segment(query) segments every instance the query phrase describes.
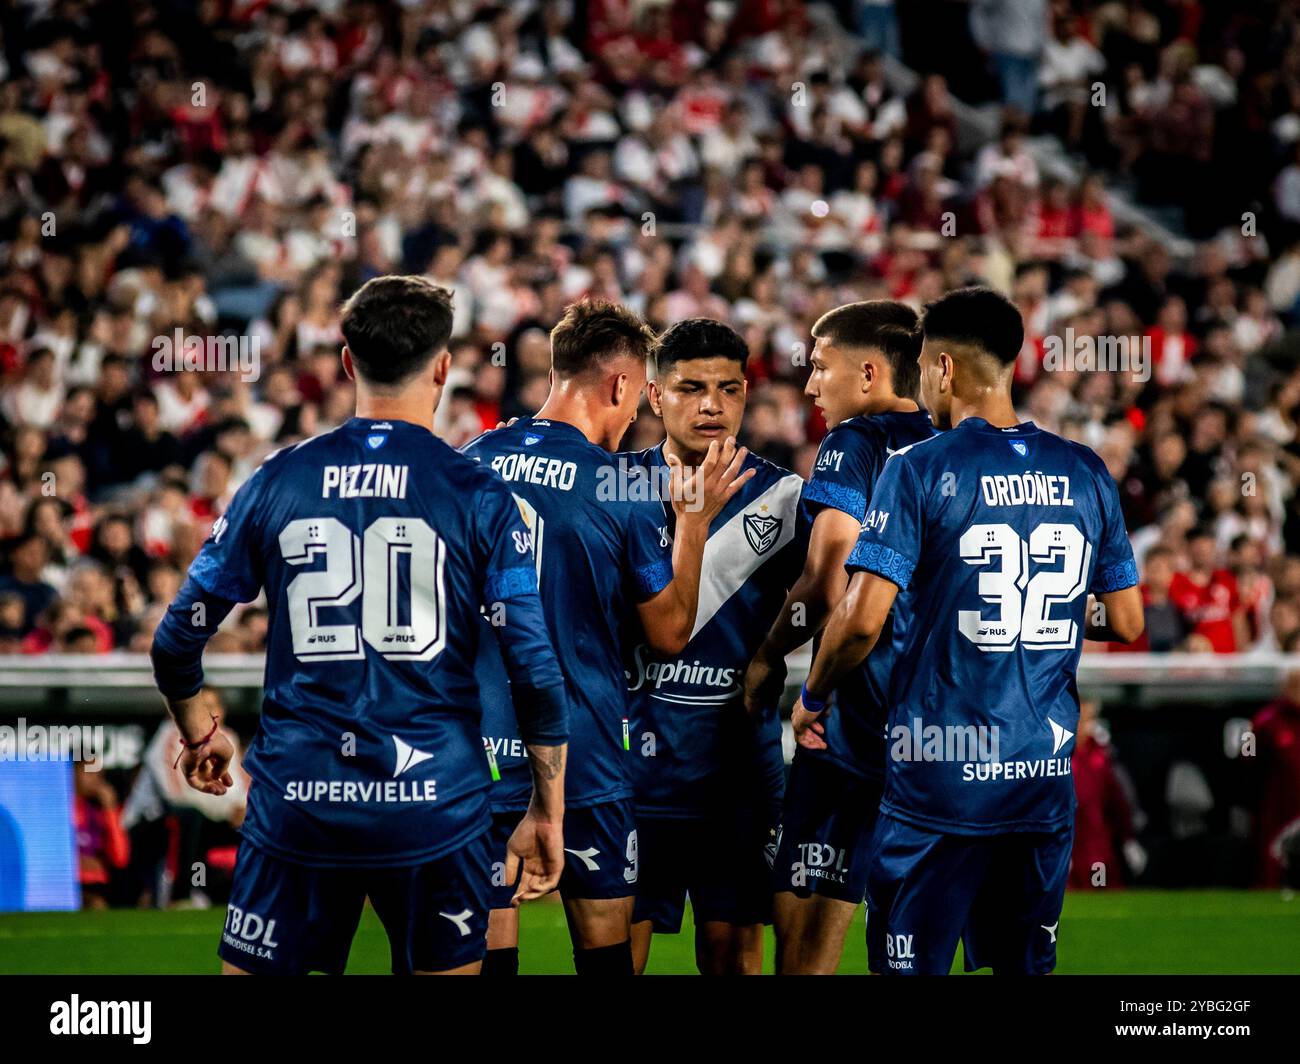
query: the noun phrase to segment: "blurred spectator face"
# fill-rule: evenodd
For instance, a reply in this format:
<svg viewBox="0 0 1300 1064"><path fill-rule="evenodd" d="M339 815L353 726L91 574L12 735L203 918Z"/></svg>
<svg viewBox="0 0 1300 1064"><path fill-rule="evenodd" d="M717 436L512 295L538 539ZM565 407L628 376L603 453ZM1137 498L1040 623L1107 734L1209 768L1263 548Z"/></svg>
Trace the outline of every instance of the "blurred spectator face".
<svg viewBox="0 0 1300 1064"><path fill-rule="evenodd" d="M35 387L41 390L48 390L54 386L55 359L53 353L45 349L41 349L34 353L28 361L26 376L29 382Z"/></svg>
<svg viewBox="0 0 1300 1064"><path fill-rule="evenodd" d="M1154 549L1148 552L1144 566L1144 584L1152 591L1161 595L1167 593L1175 572L1174 556L1169 551Z"/></svg>
<svg viewBox="0 0 1300 1064"><path fill-rule="evenodd" d="M1209 535L1197 535L1189 539L1188 545L1189 559L1193 569L1201 571L1217 569L1218 551L1214 538Z"/></svg>
<svg viewBox="0 0 1300 1064"><path fill-rule="evenodd" d="M77 566L70 575L67 585L66 594L69 603L87 615L103 616L108 612L112 601L112 585L99 565L91 563L82 563Z"/></svg>
<svg viewBox="0 0 1300 1064"><path fill-rule="evenodd" d="M13 574L18 581L25 583L34 583L39 581L42 572L49 561L49 546L40 535L31 535L10 551L10 561Z"/></svg>
<svg viewBox="0 0 1300 1064"><path fill-rule="evenodd" d="M1164 479L1171 479L1181 467L1186 458L1186 447L1181 436L1173 433L1169 433L1158 440L1154 452L1154 462L1157 473Z"/></svg>
<svg viewBox="0 0 1300 1064"><path fill-rule="evenodd" d="M100 545L110 555L114 557L123 557L129 552L132 542L131 526L124 518L109 518L100 526L98 538Z"/></svg>
<svg viewBox="0 0 1300 1064"><path fill-rule="evenodd" d="M154 602L169 603L173 601L181 586L181 578L179 570L169 565L156 565L150 569L147 575L147 585L149 596Z"/></svg>
<svg viewBox="0 0 1300 1064"><path fill-rule="evenodd" d="M21 596L10 593L0 595L0 631L8 636L21 634L25 628L25 604Z"/></svg>
<svg viewBox="0 0 1300 1064"><path fill-rule="evenodd" d="M137 395L132 408L132 416L136 428L146 435L151 435L158 431L159 423L159 407L156 399L150 392Z"/></svg>

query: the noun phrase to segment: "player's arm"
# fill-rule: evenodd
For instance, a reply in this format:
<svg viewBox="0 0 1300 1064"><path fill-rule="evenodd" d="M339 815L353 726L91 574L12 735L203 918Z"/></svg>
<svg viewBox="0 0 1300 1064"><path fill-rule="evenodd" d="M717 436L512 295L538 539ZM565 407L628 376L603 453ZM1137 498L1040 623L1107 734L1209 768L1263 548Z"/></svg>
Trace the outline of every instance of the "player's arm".
<svg viewBox="0 0 1300 1064"><path fill-rule="evenodd" d="M721 445L712 441L702 463L688 476L678 458L667 455L670 472L670 495L676 519L672 556L672 578L666 585L637 604L638 614L649 645L660 654L677 654L687 645L694 630L703 559L710 523L732 497L755 475L755 471L743 469L748 450L738 446L732 436Z"/></svg>
<svg viewBox="0 0 1300 1064"><path fill-rule="evenodd" d="M520 881L512 901L531 900L556 889L564 861L563 839L564 787L567 753L569 698L548 632L539 592L531 541L514 500L504 486L494 481L476 511L479 538L486 566L482 592L510 682L511 696L519 733L526 748L533 784L529 807L507 843L506 874L509 882Z"/></svg>
<svg viewBox="0 0 1300 1064"><path fill-rule="evenodd" d="M1137 567L1125 526L1117 487L1103 465L1097 472L1102 527L1096 565L1090 590L1100 605L1101 610L1089 609L1085 626L1085 639L1131 643L1140 637L1145 627L1144 604L1138 581Z"/></svg>
<svg viewBox="0 0 1300 1064"><path fill-rule="evenodd" d="M180 757L180 766L190 787L205 793L222 795L234 784L228 768L234 756L233 746L219 728L219 720L211 697L204 689L202 658L204 647L234 606L236 602L208 592L190 576L165 614L155 633L150 652L156 684L180 733L183 746Z"/></svg>
<svg viewBox="0 0 1300 1064"><path fill-rule="evenodd" d="M156 684L181 734L182 751L178 762L191 788L219 796L234 784L227 768L234 756L233 744L220 732L218 715L203 688L202 656L204 648L236 603L252 601L259 593L263 583L254 519L265 478L265 463L236 493L225 513L214 523L209 536L190 567L186 581L160 623L150 649Z"/></svg>
<svg viewBox="0 0 1300 1064"><path fill-rule="evenodd" d="M1085 632L1085 639L1097 641L1131 643L1142 635L1145 625L1143 598L1139 587L1131 586L1119 590L1097 594L1096 600L1101 609L1089 609Z"/></svg>
<svg viewBox="0 0 1300 1064"><path fill-rule="evenodd" d="M506 622L495 628L507 670L519 733L527 751L533 786L528 809L508 842L505 873L508 882L514 882L521 864L524 869L512 902L538 898L557 888L564 861L563 837L564 795L568 730L568 696L548 635L535 583L531 592L514 595L504 604Z"/></svg>
<svg viewBox="0 0 1300 1064"><path fill-rule="evenodd" d="M906 455L898 455L884 465L868 507L873 517L861 527L856 544L844 565L851 575L847 590L831 613L800 697L791 715L797 742L809 748L824 749L823 726L818 722L834 689L847 673L859 665L876 645L899 591L909 587L920 550L927 494L919 476Z"/></svg>
<svg viewBox="0 0 1300 1064"><path fill-rule="evenodd" d="M858 537L860 520L838 508L826 507L818 513L813 523L803 570L787 595L781 611L747 669L744 681L744 705L747 713L754 717L779 698L785 679L785 658L819 632L827 617L844 595L847 582L844 565Z"/></svg>
<svg viewBox="0 0 1300 1064"><path fill-rule="evenodd" d="M822 737L824 729L818 719L825 710L830 696L842 679L865 659L876 645L900 588L891 581L872 572L862 571L852 575L847 591L833 610L792 717L796 738L801 745L816 749L825 749L826 745Z"/></svg>

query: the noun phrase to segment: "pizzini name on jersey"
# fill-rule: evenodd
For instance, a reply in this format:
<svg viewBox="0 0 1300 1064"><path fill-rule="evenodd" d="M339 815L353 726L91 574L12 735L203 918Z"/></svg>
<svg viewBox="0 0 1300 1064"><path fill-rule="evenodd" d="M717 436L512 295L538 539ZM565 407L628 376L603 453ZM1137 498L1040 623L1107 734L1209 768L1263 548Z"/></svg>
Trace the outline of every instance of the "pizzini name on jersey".
<svg viewBox="0 0 1300 1064"><path fill-rule="evenodd" d="M409 474L409 466L379 463L344 465L325 465L322 471L322 498L385 498L406 499Z"/></svg>

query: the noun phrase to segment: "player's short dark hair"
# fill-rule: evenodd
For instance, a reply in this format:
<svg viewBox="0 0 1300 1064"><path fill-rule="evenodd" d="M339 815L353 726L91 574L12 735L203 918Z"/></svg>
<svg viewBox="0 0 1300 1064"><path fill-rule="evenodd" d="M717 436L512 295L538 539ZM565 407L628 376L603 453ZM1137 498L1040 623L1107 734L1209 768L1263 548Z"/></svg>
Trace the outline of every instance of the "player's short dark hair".
<svg viewBox="0 0 1300 1064"><path fill-rule="evenodd" d="M988 287L967 287L950 292L926 306L922 321L925 339L939 339L971 346L1007 365L1015 362L1023 345L1024 327L1020 312L1009 299Z"/></svg>
<svg viewBox="0 0 1300 1064"><path fill-rule="evenodd" d="M662 374L679 362L692 359L721 358L737 362L743 372L750 353L746 342L735 330L720 322L704 318L691 318L675 323L662 334L654 348L656 372Z"/></svg>
<svg viewBox="0 0 1300 1064"><path fill-rule="evenodd" d="M393 385L407 380L425 368L433 358L446 348L452 329L453 313L451 293L423 277L391 275L370 279L347 300L342 311L341 330L359 374L365 381L381 385Z"/></svg>
<svg viewBox="0 0 1300 1064"><path fill-rule="evenodd" d="M812 327L812 336L817 339L824 339L837 346L878 348L884 353L890 365L895 395L906 398L915 398L919 390L920 374L918 362L922 337L916 312L904 304L890 300L869 300L844 305L827 312Z"/></svg>
<svg viewBox="0 0 1300 1064"><path fill-rule="evenodd" d="M569 305L550 335L553 368L558 377L569 378L586 373L612 358L627 356L646 359L655 343L655 333L640 317L622 305L603 300L584 300Z"/></svg>

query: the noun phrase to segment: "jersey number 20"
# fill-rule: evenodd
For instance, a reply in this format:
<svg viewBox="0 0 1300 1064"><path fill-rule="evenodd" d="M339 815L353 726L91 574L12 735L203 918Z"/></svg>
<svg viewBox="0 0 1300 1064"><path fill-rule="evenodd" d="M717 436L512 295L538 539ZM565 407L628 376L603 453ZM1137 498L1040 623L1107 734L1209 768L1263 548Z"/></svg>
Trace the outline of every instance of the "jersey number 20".
<svg viewBox="0 0 1300 1064"><path fill-rule="evenodd" d="M335 517L291 520L278 537L284 562L297 567L323 555L324 568L297 574L286 588L295 656L303 661L363 659L366 643L388 660L427 661L443 651L446 636L444 583L445 543L422 518L386 517L373 521L360 538ZM350 606L360 595L362 623L325 623L321 611ZM400 566L403 555L409 559L409 602L404 612L399 601Z"/></svg>
<svg viewBox="0 0 1300 1064"><path fill-rule="evenodd" d="M997 565L979 575L980 598L999 607L996 618L986 620L978 609L958 611L958 629L984 652L1007 652L1020 645L1029 650L1068 649L1075 645L1078 627L1074 620L1051 618L1052 606L1071 602L1084 592L1093 549L1076 525L1044 522L1033 529L1027 542L1007 523L971 525L959 540L960 557L970 565ZM1030 563L1061 563L1060 569L1041 569L1030 577Z"/></svg>

